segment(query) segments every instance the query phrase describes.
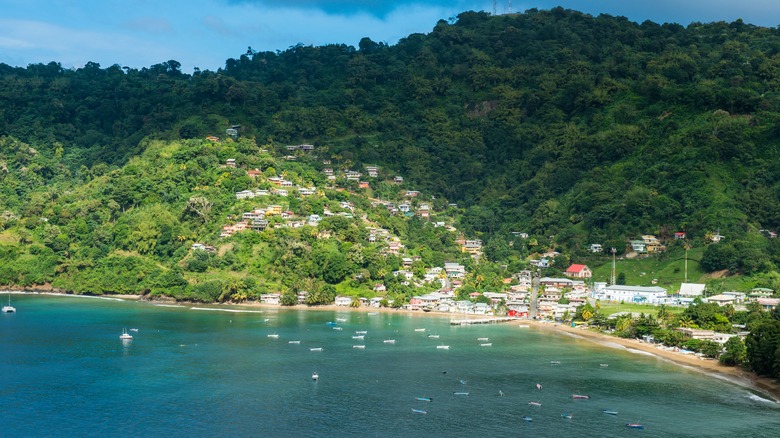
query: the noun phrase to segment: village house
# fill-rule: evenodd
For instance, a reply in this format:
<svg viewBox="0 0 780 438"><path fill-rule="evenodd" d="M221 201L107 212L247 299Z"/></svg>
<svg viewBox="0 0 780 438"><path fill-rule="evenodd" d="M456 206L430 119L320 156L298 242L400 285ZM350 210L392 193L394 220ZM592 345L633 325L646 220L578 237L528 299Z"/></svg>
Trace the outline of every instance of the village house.
<svg viewBox="0 0 780 438"><path fill-rule="evenodd" d="M631 240L630 243L632 251L634 251L641 254L646 252L646 247L644 241L640 240Z"/></svg>
<svg viewBox="0 0 780 438"><path fill-rule="evenodd" d="M347 180L354 181L359 181L359 180L362 175L360 172L354 171L346 171L345 175Z"/></svg>
<svg viewBox="0 0 780 438"><path fill-rule="evenodd" d="M674 235L674 239L677 240L681 240L686 238L686 233L684 232L675 232Z"/></svg>
<svg viewBox="0 0 780 438"><path fill-rule="evenodd" d="M260 170L256 169L253 169L246 172L249 177L254 179L262 175L262 173Z"/></svg>
<svg viewBox="0 0 780 438"><path fill-rule="evenodd" d="M461 246L461 251L464 253L468 253L472 255L472 256L481 254L482 246L482 241L479 239L472 240L464 240Z"/></svg>
<svg viewBox="0 0 780 438"><path fill-rule="evenodd" d="M572 278L592 278L592 272L588 266L581 264L573 264L566 270L565 275Z"/></svg>
<svg viewBox="0 0 780 438"><path fill-rule="evenodd" d="M645 250L646 248L647 253L655 253L665 251L666 247L660 243L660 242L655 236L651 235L643 235L642 240L645 245Z"/></svg>
<svg viewBox="0 0 780 438"><path fill-rule="evenodd" d="M283 209L281 205L271 205L267 207L265 212L266 216L271 215L281 215Z"/></svg>
<svg viewBox="0 0 780 438"><path fill-rule="evenodd" d="M313 187L298 187L297 190L300 196L310 196L314 194L317 188Z"/></svg>
<svg viewBox="0 0 780 438"><path fill-rule="evenodd" d="M451 262L445 262L444 269L448 278L463 278L466 272L464 266L457 263Z"/></svg>
<svg viewBox="0 0 780 438"><path fill-rule="evenodd" d="M393 178L393 182L398 184L403 183L404 180L402 176L394 176Z"/></svg>
<svg viewBox="0 0 780 438"><path fill-rule="evenodd" d="M264 230L268 227L269 223L269 221L265 219L259 218L257 219L253 219L251 222L251 228L253 231L257 231L259 232Z"/></svg>
<svg viewBox="0 0 780 438"><path fill-rule="evenodd" d="M589 248L589 251L592 253L601 253L603 252L603 248L601 244L591 244Z"/></svg>
<svg viewBox="0 0 780 438"><path fill-rule="evenodd" d="M273 293L269 294L262 294L260 298L261 303L267 304L278 305L280 304L280 300L281 296L279 293Z"/></svg>
<svg viewBox="0 0 780 438"><path fill-rule="evenodd" d="M410 197L416 197L418 196L420 192L418 191L412 190L408 190L410 191L406 191L405 196Z"/></svg>
<svg viewBox="0 0 780 438"><path fill-rule="evenodd" d="M227 167L236 168L236 160L231 158L232 159L227 159L225 164Z"/></svg>
<svg viewBox="0 0 780 438"><path fill-rule="evenodd" d="M371 186L369 186L369 182L365 181L360 181L358 185L359 188L362 189L367 189Z"/></svg>
<svg viewBox="0 0 780 438"><path fill-rule="evenodd" d="M250 199L255 197L255 193L253 191L249 190L243 190L245 191L236 192L235 195L236 199Z"/></svg>

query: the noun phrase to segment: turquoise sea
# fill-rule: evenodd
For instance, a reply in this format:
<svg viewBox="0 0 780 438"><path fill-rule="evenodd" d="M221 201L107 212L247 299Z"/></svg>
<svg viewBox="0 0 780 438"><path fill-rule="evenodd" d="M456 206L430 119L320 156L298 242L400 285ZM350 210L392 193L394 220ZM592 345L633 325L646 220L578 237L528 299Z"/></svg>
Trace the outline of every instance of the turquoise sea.
<svg viewBox="0 0 780 438"><path fill-rule="evenodd" d="M326 436L406 436L667 437L774 437L780 435L780 405L731 383L691 371L649 356L593 344L559 334L508 325L449 326L449 318L407 314L285 310L195 310L188 307L165 307L147 303L80 297L12 295L17 314L0 314L0 435L7 437L46 436L235 436L289 437ZM134 328L132 341L122 343L119 336L124 328ZM625 428L630 422L643 423L644 431ZM590 395L589 400L572 400L574 393ZM357 331L366 331L364 339L353 339ZM618 411L616 416L601 413L604 409ZM432 401L417 401L415 397L431 397ZM320 380L310 378L315 370Z"/></svg>

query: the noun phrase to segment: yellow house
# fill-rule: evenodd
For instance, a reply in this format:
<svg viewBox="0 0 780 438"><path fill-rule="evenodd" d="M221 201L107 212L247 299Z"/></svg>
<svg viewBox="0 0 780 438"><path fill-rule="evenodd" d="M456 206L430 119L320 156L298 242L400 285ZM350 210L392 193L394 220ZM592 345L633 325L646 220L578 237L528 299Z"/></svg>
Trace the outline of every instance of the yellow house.
<svg viewBox="0 0 780 438"><path fill-rule="evenodd" d="M278 205L271 205L267 207L266 212L265 211L266 216L273 215L281 215L282 211L283 211L282 206Z"/></svg>

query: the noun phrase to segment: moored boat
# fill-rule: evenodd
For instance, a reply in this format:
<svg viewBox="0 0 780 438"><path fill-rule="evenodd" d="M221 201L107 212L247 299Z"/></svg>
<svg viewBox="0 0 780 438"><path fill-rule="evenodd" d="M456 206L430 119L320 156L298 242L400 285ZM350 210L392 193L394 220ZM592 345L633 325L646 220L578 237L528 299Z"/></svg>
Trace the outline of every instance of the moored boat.
<svg viewBox="0 0 780 438"><path fill-rule="evenodd" d="M268 334L267 337L270 338L276 339L280 337L279 336L278 334Z"/></svg>
<svg viewBox="0 0 780 438"><path fill-rule="evenodd" d="M299 340L291 340L293 341L288 341L289 344L299 344L302 342Z"/></svg>
<svg viewBox="0 0 780 438"><path fill-rule="evenodd" d="M317 372L315 371L312 375L312 380L318 380L319 376Z"/></svg>
<svg viewBox="0 0 780 438"><path fill-rule="evenodd" d="M601 411L605 414L612 415L618 415L618 411L605 410Z"/></svg>
<svg viewBox="0 0 780 438"><path fill-rule="evenodd" d="M492 345L492 343L481 343L480 346L485 347L491 347Z"/></svg>
<svg viewBox="0 0 780 438"><path fill-rule="evenodd" d="M437 346L437 349L448 350L450 348L449 345L441 345Z"/></svg>
<svg viewBox="0 0 780 438"><path fill-rule="evenodd" d="M309 351L323 351L323 348L321 347L314 347L309 349L311 350Z"/></svg>
<svg viewBox="0 0 780 438"><path fill-rule="evenodd" d="M427 336L429 337L427 338L438 339L439 337L439 335L436 335L432 334Z"/></svg>
<svg viewBox="0 0 780 438"><path fill-rule="evenodd" d="M16 310L12 305L11 307L10 291L8 294L8 305L2 307L2 312L5 313L12 313L16 312Z"/></svg>
<svg viewBox="0 0 780 438"><path fill-rule="evenodd" d="M490 339L486 337L480 337L476 339L479 341L487 341Z"/></svg>
<svg viewBox="0 0 780 438"><path fill-rule="evenodd" d="M428 412L424 410L416 409L412 408L412 412L414 413L423 414L427 414Z"/></svg>
<svg viewBox="0 0 780 438"><path fill-rule="evenodd" d="M365 349L365 345L353 345L352 348L355 349Z"/></svg>
<svg viewBox="0 0 780 438"><path fill-rule="evenodd" d="M423 332L427 329L423 328L418 328L413 331L417 332Z"/></svg>
<svg viewBox="0 0 780 438"><path fill-rule="evenodd" d="M561 417L568 419L572 419L572 414L564 412L564 413L561 414Z"/></svg>
<svg viewBox="0 0 780 438"><path fill-rule="evenodd" d="M590 399L590 396L587 395L573 394L572 398L575 399Z"/></svg>
<svg viewBox="0 0 780 438"><path fill-rule="evenodd" d="M364 335L356 335L351 337L353 338L351 339L358 339L360 340L364 339Z"/></svg>
<svg viewBox="0 0 780 438"><path fill-rule="evenodd" d="M626 427L630 428L643 430L644 429L644 425L637 423L630 423L626 424Z"/></svg>
<svg viewBox="0 0 780 438"><path fill-rule="evenodd" d="M452 394L456 395L461 396L468 396L469 394L469 392L455 392Z"/></svg>
<svg viewBox="0 0 780 438"><path fill-rule="evenodd" d="M415 400L419 401L432 402L432 398L428 397L415 397Z"/></svg>
<svg viewBox="0 0 780 438"><path fill-rule="evenodd" d="M396 340L392 339L388 339L390 340L384 340L383 342L386 344L395 344Z"/></svg>
<svg viewBox="0 0 780 438"><path fill-rule="evenodd" d="M126 329L123 329L123 333L120 335L120 339L123 340L132 340L133 338L133 336L129 334L128 334Z"/></svg>
<svg viewBox="0 0 780 438"><path fill-rule="evenodd" d="M532 417L528 416L523 416L522 419L527 422L531 422L533 421Z"/></svg>
<svg viewBox="0 0 780 438"><path fill-rule="evenodd" d="M539 402L534 401L530 401L529 400L528 405L537 406L541 406L543 405Z"/></svg>

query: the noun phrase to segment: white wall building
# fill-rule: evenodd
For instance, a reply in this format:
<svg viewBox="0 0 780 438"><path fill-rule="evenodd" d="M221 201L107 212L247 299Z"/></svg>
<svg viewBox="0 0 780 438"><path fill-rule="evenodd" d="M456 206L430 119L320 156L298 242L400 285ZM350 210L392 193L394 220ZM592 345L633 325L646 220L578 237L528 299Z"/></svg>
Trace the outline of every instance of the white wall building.
<svg viewBox="0 0 780 438"><path fill-rule="evenodd" d="M601 300L610 301L657 304L666 303L667 293L666 289L656 286L647 287L639 286L612 285L601 289L594 294L594 297Z"/></svg>

